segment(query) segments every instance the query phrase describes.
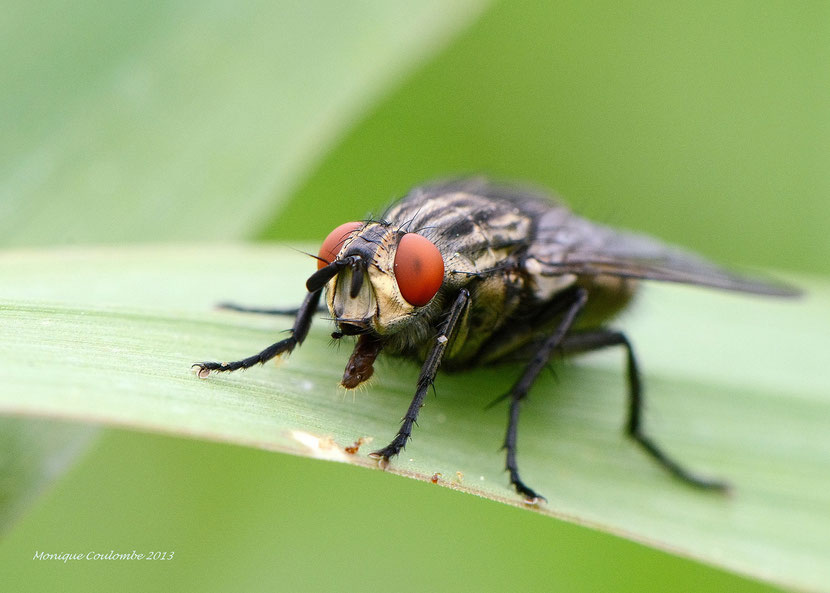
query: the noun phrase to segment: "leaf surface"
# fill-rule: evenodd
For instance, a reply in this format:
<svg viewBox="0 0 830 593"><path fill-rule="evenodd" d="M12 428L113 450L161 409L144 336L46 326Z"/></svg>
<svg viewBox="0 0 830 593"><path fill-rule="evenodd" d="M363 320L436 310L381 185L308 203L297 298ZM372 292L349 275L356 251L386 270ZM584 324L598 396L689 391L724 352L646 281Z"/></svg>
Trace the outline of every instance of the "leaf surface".
<svg viewBox="0 0 830 593"><path fill-rule="evenodd" d="M825 561L830 537L830 442L825 433L830 412L827 314L830 284L818 278L790 279L809 292L804 299L791 301L746 297L680 286L649 284L634 308L619 321L636 346L647 383L646 429L668 451L693 469L729 479L735 489L729 497L699 492L671 479L620 433L626 405L622 353L610 351L567 361L537 383L522 416L518 456L524 479L549 499L538 511L593 526L765 580L804 589L827 590L830 569ZM349 353L347 345L332 347L327 323L319 318L304 345L282 364L199 380L189 371L192 361L230 360L249 355L282 337L292 319L213 310L214 303L229 300L260 306L295 306L303 298L305 277L315 268L306 255L284 248L232 245L220 247L180 246L6 252L0 256L0 321L3 327L0 410L9 415L75 420L221 441L374 467L365 454L391 439L412 395L418 370L411 362L381 358L369 387L353 393L336 387ZM440 472L440 484L519 506L524 504L508 487L500 450L507 410L483 407L509 387L521 368L507 365L454 375L440 374L409 447L387 470L426 480ZM374 440L352 456L343 450L365 436Z"/></svg>

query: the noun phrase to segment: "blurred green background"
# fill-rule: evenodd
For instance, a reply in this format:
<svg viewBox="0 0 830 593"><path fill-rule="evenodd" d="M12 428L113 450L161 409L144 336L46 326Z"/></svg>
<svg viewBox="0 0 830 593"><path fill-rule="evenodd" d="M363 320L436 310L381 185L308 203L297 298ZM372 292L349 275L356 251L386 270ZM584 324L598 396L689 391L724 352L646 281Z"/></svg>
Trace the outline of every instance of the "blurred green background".
<svg viewBox="0 0 830 593"><path fill-rule="evenodd" d="M412 186L435 177L471 173L530 182L558 191L581 213L693 247L727 264L829 274L830 190L830 5L825 3L492 2L422 3L415 7L391 2L180 3L11 5L0 29L0 111L0 242L7 247L148 241L317 240L339 223L376 211ZM228 446L111 431L27 513L0 543L0 566L10 590L149 590L471 590L760 591L768 587L622 540L434 486L348 467ZM170 563L83 562L64 564L31 561L35 551L176 551Z"/></svg>

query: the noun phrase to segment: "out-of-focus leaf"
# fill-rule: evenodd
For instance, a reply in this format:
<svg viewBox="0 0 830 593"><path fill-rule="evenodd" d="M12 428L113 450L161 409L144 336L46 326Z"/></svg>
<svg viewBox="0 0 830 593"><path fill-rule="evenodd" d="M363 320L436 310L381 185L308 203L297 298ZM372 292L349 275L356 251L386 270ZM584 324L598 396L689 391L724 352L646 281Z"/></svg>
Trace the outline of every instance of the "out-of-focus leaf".
<svg viewBox="0 0 830 593"><path fill-rule="evenodd" d="M0 420L0 534L8 528L26 508L29 501L36 497L53 481L62 476L92 440L97 432L96 428L89 425L29 419L25 420L3 416Z"/></svg>
<svg viewBox="0 0 830 593"><path fill-rule="evenodd" d="M264 212L272 212L311 165L371 102L477 15L485 3L478 0L455 2L335 2L182 2L116 3L76 2L18 3L6 8L0 30L0 89L0 243L6 245L230 238L248 237Z"/></svg>
<svg viewBox="0 0 830 593"><path fill-rule="evenodd" d="M649 285L636 307L621 323L636 344L647 378L647 428L664 447L692 468L730 479L735 489L731 497L701 492L675 482L621 435L625 389L620 353L607 352L575 361L539 382L522 418L519 446L523 477L550 499L539 511L603 529L759 578L798 588L827 590L830 572L825 560L830 538L830 443L825 430L830 411L827 315L830 287L824 279L798 279L809 295L798 302L761 299L678 286ZM228 298L258 305L291 306L303 298L303 281L314 265L304 256L283 249L235 246L219 248L179 247L5 253L0 258L0 322L9 337L1 343L0 408L6 414L78 420L211 439L371 466L364 453L390 440L412 394L418 368L406 362L380 361L371 386L354 394L336 388L348 351L333 352L326 323L319 320L303 346L284 364L198 381L189 370L190 362L246 356L280 338L291 319L211 311L211 304ZM520 506L523 502L507 487L499 445L503 437L505 410L482 408L512 383L519 367L506 366L438 377L436 398L430 397L412 443L388 470L426 480L439 471L442 484ZM375 439L353 456L342 449L363 436Z"/></svg>

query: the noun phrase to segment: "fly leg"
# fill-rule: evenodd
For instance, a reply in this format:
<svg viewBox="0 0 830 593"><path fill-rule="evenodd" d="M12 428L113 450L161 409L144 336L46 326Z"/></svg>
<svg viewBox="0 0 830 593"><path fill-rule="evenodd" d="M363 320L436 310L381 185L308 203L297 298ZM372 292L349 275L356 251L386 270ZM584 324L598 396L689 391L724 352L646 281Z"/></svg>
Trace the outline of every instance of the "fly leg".
<svg viewBox="0 0 830 593"><path fill-rule="evenodd" d="M197 369L197 375L201 378L205 378L213 371L222 372L246 369L256 364L262 364L279 355L292 352L295 347L303 342L309 331L313 317L318 305L322 288L308 294L298 311L291 332L291 336L273 344L257 354L241 360L227 363L209 362L193 363L192 368Z"/></svg>
<svg viewBox="0 0 830 593"><path fill-rule="evenodd" d="M510 481L518 493L526 497L530 502L534 503L540 499L546 499L524 484L520 477L516 460L517 429L521 402L527 395L531 386L541 371L548 362L552 354L562 343L577 316L587 302L588 292L582 287L565 292L557 303L565 312L558 326L552 335L546 339L527 366L519 379L513 386L507 395L510 400L508 426L504 443L504 448L506 452L506 468L510 475Z"/></svg>
<svg viewBox="0 0 830 593"><path fill-rule="evenodd" d="M627 434L636 442L652 457L674 476L690 485L698 488L723 491L728 489L729 485L725 482L700 476L686 469L668 455L644 432L642 418L644 403L641 377L631 343L623 333L613 330L599 329L575 332L567 336L561 345L563 353L568 354L591 351L613 346L621 346L625 348L627 357L628 405L628 416L625 428Z"/></svg>
<svg viewBox="0 0 830 593"><path fill-rule="evenodd" d="M297 316L302 307L284 308L264 308L243 306L228 302L216 304L217 309L246 313L269 315ZM320 305L315 310L316 314L327 311L325 305Z"/></svg>
<svg viewBox="0 0 830 593"><path fill-rule="evenodd" d="M396 436L389 445L369 455L374 458L379 459L382 464L388 463L389 459L399 453L405 446L409 438L426 394L429 388L433 383L447 345L457 324L469 302L470 294L466 289L462 289L451 307L446 319L436 335L434 344L422 367L417 383L416 392L404 417L400 428Z"/></svg>

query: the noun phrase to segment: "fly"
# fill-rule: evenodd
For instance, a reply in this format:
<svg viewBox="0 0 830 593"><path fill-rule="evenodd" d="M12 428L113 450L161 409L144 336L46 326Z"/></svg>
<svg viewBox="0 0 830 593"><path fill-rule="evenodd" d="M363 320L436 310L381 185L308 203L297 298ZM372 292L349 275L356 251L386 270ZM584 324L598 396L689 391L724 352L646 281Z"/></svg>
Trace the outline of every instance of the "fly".
<svg viewBox="0 0 830 593"><path fill-rule="evenodd" d="M628 400L627 435L672 475L693 486L710 490L726 490L727 483L693 473L664 452L644 431L642 422L643 394L641 377L632 345L625 335L605 325L632 300L641 280L659 280L769 296L792 297L800 292L788 286L739 276L695 255L645 236L606 227L573 214L566 206L545 196L473 179L417 187L387 210L380 219L346 223L335 228L324 241L318 255L318 268L306 282L308 293L296 314L291 336L246 359L228 363L204 362L193 365L199 377L246 368L290 352L304 341L325 289L325 304L337 328L332 338L358 337L341 382L345 388L355 388L374 374L373 365L380 352L415 359L422 364L414 395L396 435L388 445L370 454L385 465L406 446L424 399L440 367L450 372L520 357L527 364L507 394L496 401L508 400L508 420L504 446L510 482L517 492L532 502L543 498L521 480L516 457L517 430L521 405L539 374L555 352L571 355L619 345L627 354ZM250 311L280 313L272 310L246 309Z"/></svg>

